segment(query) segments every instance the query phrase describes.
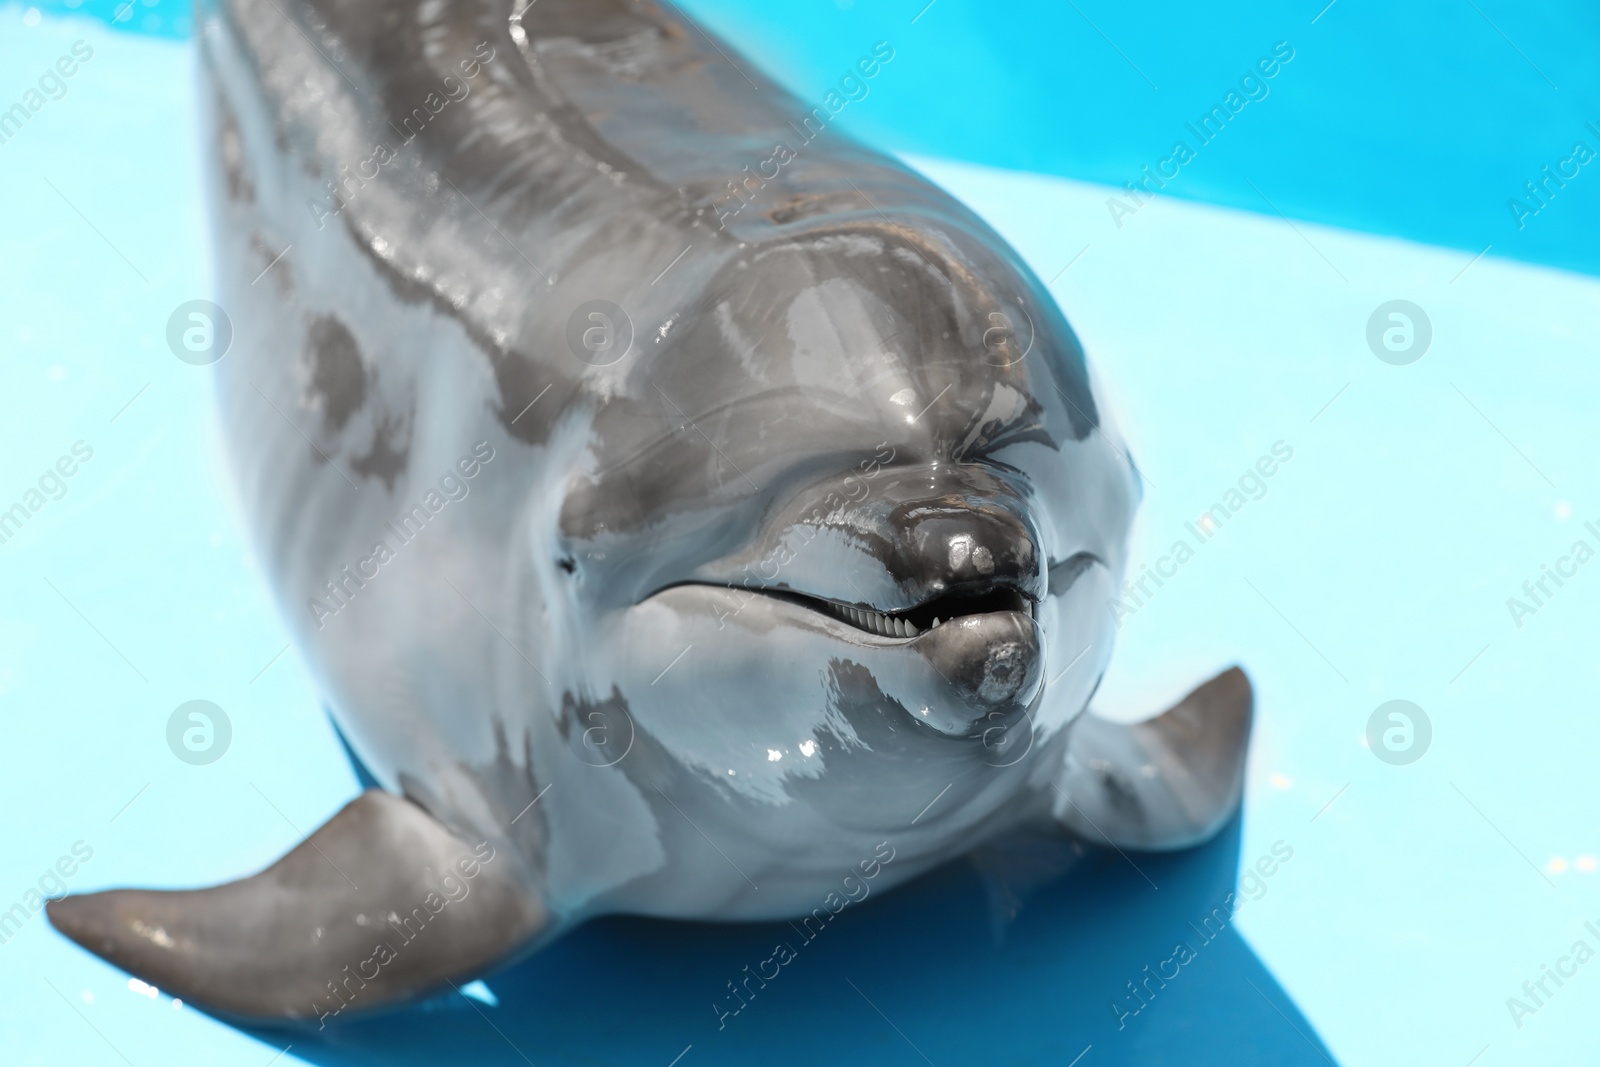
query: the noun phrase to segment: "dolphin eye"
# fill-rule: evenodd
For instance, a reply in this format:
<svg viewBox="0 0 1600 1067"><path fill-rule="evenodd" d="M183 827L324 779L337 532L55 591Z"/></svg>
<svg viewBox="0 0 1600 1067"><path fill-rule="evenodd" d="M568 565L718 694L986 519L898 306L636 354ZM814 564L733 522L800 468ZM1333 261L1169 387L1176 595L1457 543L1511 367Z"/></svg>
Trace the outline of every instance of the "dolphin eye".
<svg viewBox="0 0 1600 1067"><path fill-rule="evenodd" d="M575 573L576 567L576 561L571 557L566 557L559 559L557 564L560 569L568 574Z"/></svg>

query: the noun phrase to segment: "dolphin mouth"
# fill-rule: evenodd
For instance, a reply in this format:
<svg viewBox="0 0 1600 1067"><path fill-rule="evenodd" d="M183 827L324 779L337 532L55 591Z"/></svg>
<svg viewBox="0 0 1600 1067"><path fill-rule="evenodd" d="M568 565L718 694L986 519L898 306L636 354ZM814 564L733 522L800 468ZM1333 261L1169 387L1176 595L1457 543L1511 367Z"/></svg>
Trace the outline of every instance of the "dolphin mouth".
<svg viewBox="0 0 1600 1067"><path fill-rule="evenodd" d="M764 633L774 622L785 622L868 654L878 689L912 721L950 738L975 738L1017 720L1042 691L1044 635L1038 617L1038 602L1015 584L1000 579L949 585L914 606L886 611L783 588L740 586L698 581L678 583L658 591L698 589L712 607L732 604L732 594L744 594L739 609L718 613L719 621L758 599L773 612L753 612L753 632Z"/></svg>
<svg viewBox="0 0 1600 1067"><path fill-rule="evenodd" d="M1010 613L1018 613L1032 620L1036 614L1034 600L1013 586L992 586L951 590L908 609L887 611L843 603L786 590L762 590L767 595L782 599L833 618L864 633L893 640L909 641L952 621L971 616Z"/></svg>

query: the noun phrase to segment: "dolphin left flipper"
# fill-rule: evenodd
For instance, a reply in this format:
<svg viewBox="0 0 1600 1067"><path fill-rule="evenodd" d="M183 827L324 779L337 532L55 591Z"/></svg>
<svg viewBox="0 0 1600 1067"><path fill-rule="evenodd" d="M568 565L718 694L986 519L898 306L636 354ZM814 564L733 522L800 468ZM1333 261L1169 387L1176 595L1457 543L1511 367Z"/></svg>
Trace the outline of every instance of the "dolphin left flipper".
<svg viewBox="0 0 1600 1067"><path fill-rule="evenodd" d="M1234 814L1242 793L1245 759L1253 712L1253 690L1246 674L1234 666L1199 687L1170 709L1148 720L1129 724L1113 722L1086 711L1072 724L1066 743L1066 758L1051 783L1052 814L1059 823L1086 840L1144 850L1167 850L1193 846L1211 837Z"/></svg>
<svg viewBox="0 0 1600 1067"><path fill-rule="evenodd" d="M326 1024L332 1017L392 1006L427 995L449 982L466 980L515 954L549 924L546 908L513 867L513 858L484 843L475 847L411 801L369 789L265 871L231 883L193 891L116 890L51 900L47 909L54 927L92 952L170 994L223 1016L257 1022Z"/></svg>

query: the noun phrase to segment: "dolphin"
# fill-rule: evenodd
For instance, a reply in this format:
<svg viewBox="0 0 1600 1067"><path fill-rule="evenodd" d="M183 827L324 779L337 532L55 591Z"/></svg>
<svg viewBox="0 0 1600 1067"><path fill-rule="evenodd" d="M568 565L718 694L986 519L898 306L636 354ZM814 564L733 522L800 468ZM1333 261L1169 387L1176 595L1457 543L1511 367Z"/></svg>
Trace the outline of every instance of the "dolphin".
<svg viewBox="0 0 1600 1067"><path fill-rule="evenodd" d="M197 891L126 889L65 897L48 905L56 929L116 965L224 1018L304 1027L411 1002L519 959L590 917L614 912L684 919L816 921L1022 827L1130 849L1179 849L1207 839L1238 806L1253 703L1249 680L1231 667L1155 718L1118 723L1087 709L1110 657L1139 475L1093 387L1081 346L1045 286L990 226L922 176L838 130L838 116L896 73L893 41L870 42L820 101L801 102L680 12L651 0L202 0L196 23L218 299L232 326L232 346L214 369L221 423L241 503L279 604L345 741L374 784L265 871Z"/></svg>

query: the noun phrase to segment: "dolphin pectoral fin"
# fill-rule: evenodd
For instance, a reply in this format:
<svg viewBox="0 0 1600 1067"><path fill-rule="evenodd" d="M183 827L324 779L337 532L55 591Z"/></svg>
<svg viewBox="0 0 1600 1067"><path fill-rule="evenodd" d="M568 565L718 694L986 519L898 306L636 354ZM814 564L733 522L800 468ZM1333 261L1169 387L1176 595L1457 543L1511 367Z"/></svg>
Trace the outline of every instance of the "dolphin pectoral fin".
<svg viewBox="0 0 1600 1067"><path fill-rule="evenodd" d="M1052 813L1059 822L1085 839L1130 848L1152 850L1178 849L1197 844L1212 836L1235 812L1242 793L1244 767L1253 711L1253 688L1242 670L1234 666L1199 687L1170 709L1147 721L1131 724L1114 723L1086 711L1072 726L1067 741L1065 763L1052 784Z"/></svg>
<svg viewBox="0 0 1600 1067"><path fill-rule="evenodd" d="M220 1015L258 1022L326 1024L332 1016L388 1007L429 994L448 981L464 980L510 957L549 924L544 904L518 880L511 856L498 856L488 843L472 846L411 801L369 789L275 863L258 874L216 887L189 891L116 890L62 898L47 905L50 922L79 945L167 992Z"/></svg>

